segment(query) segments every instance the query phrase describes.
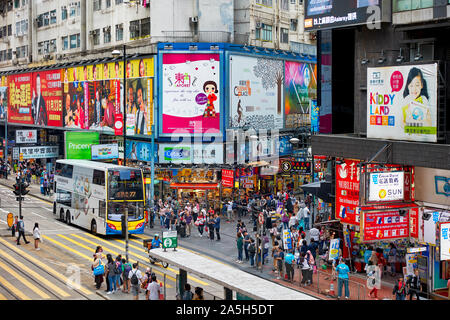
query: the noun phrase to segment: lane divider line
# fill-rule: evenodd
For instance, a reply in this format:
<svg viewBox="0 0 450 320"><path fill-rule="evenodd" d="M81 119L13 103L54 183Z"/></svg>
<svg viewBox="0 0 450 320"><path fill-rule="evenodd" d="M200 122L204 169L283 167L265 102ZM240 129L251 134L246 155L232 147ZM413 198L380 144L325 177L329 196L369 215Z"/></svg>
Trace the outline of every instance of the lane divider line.
<svg viewBox="0 0 450 320"><path fill-rule="evenodd" d="M13 285L1 276L0 277L0 283L8 289L13 292L14 295L23 300L33 300L30 298L19 290L17 289L15 285Z"/></svg>

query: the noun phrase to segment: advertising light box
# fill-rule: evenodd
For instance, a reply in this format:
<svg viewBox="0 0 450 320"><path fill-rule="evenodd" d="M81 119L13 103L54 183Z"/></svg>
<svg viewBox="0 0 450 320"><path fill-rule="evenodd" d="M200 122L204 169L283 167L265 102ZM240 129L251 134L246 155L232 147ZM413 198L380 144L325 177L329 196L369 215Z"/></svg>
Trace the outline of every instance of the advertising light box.
<svg viewBox="0 0 450 320"><path fill-rule="evenodd" d="M92 145L91 148L92 156L92 160L99 160L114 159L119 157L119 149L117 144L102 144L98 145Z"/></svg>
<svg viewBox="0 0 450 320"><path fill-rule="evenodd" d="M377 172L375 173L370 173L369 192L369 201L396 201L404 199L404 172Z"/></svg>
<svg viewBox="0 0 450 320"><path fill-rule="evenodd" d="M437 142L437 64L428 64L426 65L417 65L368 68L367 75L367 138L373 138L427 142Z"/></svg>
<svg viewBox="0 0 450 320"><path fill-rule="evenodd" d="M449 235L450 227L450 222L445 222L440 224L440 259L441 261L450 260L450 239Z"/></svg>

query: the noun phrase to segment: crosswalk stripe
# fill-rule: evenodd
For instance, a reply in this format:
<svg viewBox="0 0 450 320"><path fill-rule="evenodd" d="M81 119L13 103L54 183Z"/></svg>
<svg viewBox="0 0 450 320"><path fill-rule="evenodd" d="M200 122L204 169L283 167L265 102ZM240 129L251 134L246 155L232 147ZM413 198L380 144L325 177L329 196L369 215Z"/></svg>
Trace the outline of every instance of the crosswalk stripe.
<svg viewBox="0 0 450 320"><path fill-rule="evenodd" d="M50 238L47 236L43 235L42 237L55 244L63 248L80 256L88 260L93 260L93 258L87 256L65 245L55 240Z"/></svg>
<svg viewBox="0 0 450 320"><path fill-rule="evenodd" d="M0 260L0 267L7 272L13 276L37 294L44 299L50 299L50 296L48 295L26 279L8 266L2 262Z"/></svg>
<svg viewBox="0 0 450 320"><path fill-rule="evenodd" d="M49 267L40 261L31 256L25 252L12 245L6 241L0 238L0 242L26 259L37 265L65 283L69 282L68 281L67 277L55 271L53 268ZM91 291L83 287L82 286L79 290L83 292L84 294L89 295L94 294Z"/></svg>
<svg viewBox="0 0 450 320"><path fill-rule="evenodd" d="M0 300L7 300L5 296L0 293Z"/></svg>
<svg viewBox="0 0 450 320"><path fill-rule="evenodd" d="M0 283L11 291L13 292L13 294L23 300L33 300L30 298L19 290L13 285L7 281L1 275L0 278Z"/></svg>
<svg viewBox="0 0 450 320"><path fill-rule="evenodd" d="M54 291L58 293L60 296L64 297L68 297L71 295L61 289L34 271L29 268L19 261L15 259L6 253L1 251L0 250L0 255L4 256L4 257L12 262L15 266L19 267L24 271L40 282L40 283L44 284L49 287Z"/></svg>

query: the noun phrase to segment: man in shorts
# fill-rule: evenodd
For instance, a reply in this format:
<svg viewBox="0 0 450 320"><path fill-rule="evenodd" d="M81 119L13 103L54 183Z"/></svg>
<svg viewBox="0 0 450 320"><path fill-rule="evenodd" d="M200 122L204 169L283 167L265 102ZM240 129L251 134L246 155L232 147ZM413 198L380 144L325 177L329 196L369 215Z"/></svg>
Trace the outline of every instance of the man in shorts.
<svg viewBox="0 0 450 320"><path fill-rule="evenodd" d="M141 285L143 276L138 268L138 263L134 263L133 265L133 269L129 272L128 276L130 280L131 286L131 292L134 298L134 300L138 300L139 298L139 289Z"/></svg>

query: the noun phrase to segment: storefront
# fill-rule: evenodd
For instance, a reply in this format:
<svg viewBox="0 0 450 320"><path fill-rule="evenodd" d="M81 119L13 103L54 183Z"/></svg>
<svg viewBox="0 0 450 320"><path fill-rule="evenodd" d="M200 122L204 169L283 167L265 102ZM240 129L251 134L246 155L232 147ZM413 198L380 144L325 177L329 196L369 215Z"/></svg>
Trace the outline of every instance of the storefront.
<svg viewBox="0 0 450 320"><path fill-rule="evenodd" d="M415 192L416 202L420 205L419 222L419 231L418 244L427 247L427 251L419 253L419 259L427 262L426 279L430 294L434 297L439 298L448 298L447 282L450 277L450 259L441 253L444 239L441 239L441 228L445 223L450 221L450 195L448 185L450 178L450 171L420 167L415 167L415 179L416 185Z"/></svg>

